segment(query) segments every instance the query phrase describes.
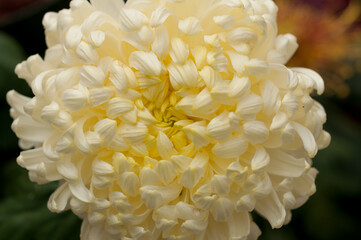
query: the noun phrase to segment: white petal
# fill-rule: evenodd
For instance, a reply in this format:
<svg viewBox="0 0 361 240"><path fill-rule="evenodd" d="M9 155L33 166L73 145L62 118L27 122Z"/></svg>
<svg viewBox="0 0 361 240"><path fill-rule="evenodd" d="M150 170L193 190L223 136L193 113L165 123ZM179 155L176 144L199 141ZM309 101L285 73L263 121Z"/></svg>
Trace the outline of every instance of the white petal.
<svg viewBox="0 0 361 240"><path fill-rule="evenodd" d="M62 71L56 76L55 81L56 89L60 91L65 90L71 88L76 84L78 83L79 79L78 69L76 68L69 68L67 69Z"/></svg>
<svg viewBox="0 0 361 240"><path fill-rule="evenodd" d="M237 161L230 163L229 166L227 168L226 173L227 177L231 178L234 182L240 183L246 180L248 176L248 167L245 167L241 166L239 162Z"/></svg>
<svg viewBox="0 0 361 240"><path fill-rule="evenodd" d="M267 172L280 176L289 177L299 177L306 169L308 165L307 164L306 160L303 158L297 158L285 152L278 150L270 150L269 148L268 152L271 159L271 160L267 168Z"/></svg>
<svg viewBox="0 0 361 240"><path fill-rule="evenodd" d="M160 58L158 59L163 59L167 54L169 50L169 39L168 30L163 26L157 29L155 33L155 38L151 46L152 46L152 51Z"/></svg>
<svg viewBox="0 0 361 240"><path fill-rule="evenodd" d="M143 167L140 172L139 174L140 182L141 186L150 185L157 186L155 185L160 185L162 184L161 180L162 181L159 176L156 172L156 171L148 167Z"/></svg>
<svg viewBox="0 0 361 240"><path fill-rule="evenodd" d="M93 106L98 106L106 102L111 98L114 93L112 89L107 87L101 87L103 88L98 88L90 89L89 92L90 98L90 102L92 105Z"/></svg>
<svg viewBox="0 0 361 240"><path fill-rule="evenodd" d="M83 66L80 72L80 83L88 87L99 87L104 85L104 81L105 77L104 73L101 68L95 66L87 65L85 66Z"/></svg>
<svg viewBox="0 0 361 240"><path fill-rule="evenodd" d="M98 61L99 56L95 49L89 44L85 43L87 42L81 41L77 48L75 52L79 59L84 62L87 63L94 63Z"/></svg>
<svg viewBox="0 0 361 240"><path fill-rule="evenodd" d="M194 206L193 205L182 202L178 202L176 205L175 209L175 213L178 218L184 220L192 219L194 220L203 221L206 217L207 216L206 212L202 211L198 209Z"/></svg>
<svg viewBox="0 0 361 240"><path fill-rule="evenodd" d="M78 182L69 184L69 187L73 195L81 201L86 202L84 203L89 203L92 199L94 197L90 190L86 187L82 181L78 181Z"/></svg>
<svg viewBox="0 0 361 240"><path fill-rule="evenodd" d="M103 141L100 135L97 133L93 131L88 131L86 134L86 140L90 146L90 148L94 151L100 147Z"/></svg>
<svg viewBox="0 0 361 240"><path fill-rule="evenodd" d="M246 120L250 120L254 118L255 118L256 114L262 109L262 100L259 96L255 94L251 94L242 98L238 103L237 105L236 112L240 117Z"/></svg>
<svg viewBox="0 0 361 240"><path fill-rule="evenodd" d="M164 7L165 6L161 6L156 9L156 10L152 12L150 20L150 26L153 27L158 27L164 23L171 14L170 10Z"/></svg>
<svg viewBox="0 0 361 240"><path fill-rule="evenodd" d="M15 119L11 126L12 129L15 133L17 137L31 142L43 142L45 141L52 131L48 126L35 121L31 118L23 116L18 117L20 118Z"/></svg>
<svg viewBox="0 0 361 240"><path fill-rule="evenodd" d="M154 39L154 30L149 27L150 26L145 25L141 27L140 28L140 29L134 32L130 32L125 35L124 34L123 41L128 43L134 47L140 50L148 50L151 43Z"/></svg>
<svg viewBox="0 0 361 240"><path fill-rule="evenodd" d="M322 78L319 74L314 71L310 69L302 68L292 68L293 71L303 75L307 77L311 78L314 83L314 87L317 91L317 94L321 95L324 91L325 85L324 87L324 82Z"/></svg>
<svg viewBox="0 0 361 240"><path fill-rule="evenodd" d="M291 209L295 206L296 202L295 196L290 192L285 192L287 193L283 194L283 200L282 200L284 205L286 209Z"/></svg>
<svg viewBox="0 0 361 240"><path fill-rule="evenodd" d="M157 148L160 155L164 160L170 160L172 156L177 154L177 152L174 147L172 142L170 140L167 135L162 132L160 132L158 133L157 142Z"/></svg>
<svg viewBox="0 0 361 240"><path fill-rule="evenodd" d="M109 145L110 148L120 152L125 151L129 149L129 147L128 143L124 140L125 139L119 136L117 134L113 139L111 143Z"/></svg>
<svg viewBox="0 0 361 240"><path fill-rule="evenodd" d="M160 75L161 71L161 64L157 57L154 53L150 52L136 51L130 55L129 60L129 65L134 68L142 72L143 74L156 76Z"/></svg>
<svg viewBox="0 0 361 240"><path fill-rule="evenodd" d="M191 52L193 57L195 61L195 63L198 69L200 69L204 67L206 63L207 59L207 48L203 46L199 46L191 48Z"/></svg>
<svg viewBox="0 0 361 240"><path fill-rule="evenodd" d="M210 114L214 112L218 109L220 105L213 99L208 89L206 88L204 88L197 96L193 105L194 109L194 111L206 114Z"/></svg>
<svg viewBox="0 0 361 240"><path fill-rule="evenodd" d="M126 89L128 84L127 79L124 68L120 65L120 62L116 61L114 61L111 66L110 71L110 75L109 79L118 90L122 92L123 91Z"/></svg>
<svg viewBox="0 0 361 240"><path fill-rule="evenodd" d="M252 59L245 64L245 73L248 75L254 76L258 78L261 78L267 75L269 66L267 62L257 59Z"/></svg>
<svg viewBox="0 0 361 240"><path fill-rule="evenodd" d="M192 159L183 155L173 155L171 158L171 160L176 171L181 172L183 172L190 163L192 160Z"/></svg>
<svg viewBox="0 0 361 240"><path fill-rule="evenodd" d="M244 72L245 68L245 64L249 61L249 57L244 55L239 54L234 52L229 51L227 53L231 61L232 66L235 71L239 74L241 74Z"/></svg>
<svg viewBox="0 0 361 240"><path fill-rule="evenodd" d="M259 175L259 182L257 182L255 187L252 190L253 197L258 200L259 199L261 199L265 197L269 194L270 194L273 189L272 184L270 178L267 173L266 173Z"/></svg>
<svg viewBox="0 0 361 240"><path fill-rule="evenodd" d="M104 138L105 143L107 144L112 140L116 133L117 122L113 120L109 119L103 119L99 121L94 125L94 131L98 133L103 140Z"/></svg>
<svg viewBox="0 0 361 240"><path fill-rule="evenodd" d="M313 135L309 129L298 123L294 122L292 122L292 124L294 128L300 137L304 145L304 147L308 154L311 158L315 156L317 152L318 149L317 146L315 139Z"/></svg>
<svg viewBox="0 0 361 240"><path fill-rule="evenodd" d="M236 208L238 212L249 212L253 211L254 208L256 203L256 199L252 196L248 194L243 196L237 201L236 206Z"/></svg>
<svg viewBox="0 0 361 240"><path fill-rule="evenodd" d="M204 169L208 161L209 157L207 153L205 152L199 152L194 158L191 163L186 169L183 173L181 177L180 182L184 187L189 188L193 188L199 181L204 175L205 172Z"/></svg>
<svg viewBox="0 0 361 240"><path fill-rule="evenodd" d="M251 220L248 212L234 213L236 212L234 212L229 219L228 223L229 229L230 238L235 240L239 239L243 239L249 235L250 231L250 224Z"/></svg>
<svg viewBox="0 0 361 240"><path fill-rule="evenodd" d="M208 223L207 221L188 220L187 220L181 225L181 230L187 232L191 233L192 234L199 234L205 231L207 227Z"/></svg>
<svg viewBox="0 0 361 240"><path fill-rule="evenodd" d="M204 171L202 168L198 167L188 167L183 173L181 177L180 182L184 187L192 189L190 188L192 188L199 182L200 178L204 176Z"/></svg>
<svg viewBox="0 0 361 240"><path fill-rule="evenodd" d="M204 35L204 42L211 47L218 50L219 49L221 49L221 38L219 34L213 34L211 35Z"/></svg>
<svg viewBox="0 0 361 240"><path fill-rule="evenodd" d="M267 114L270 115L276 112L278 109L280 105L279 89L270 81L267 81L264 88L263 93L263 95L264 109Z"/></svg>
<svg viewBox="0 0 361 240"><path fill-rule="evenodd" d="M140 143L144 140L144 138L148 131L148 128L142 123L139 122L135 125L125 125L120 128L120 136L121 136L128 141L135 144Z"/></svg>
<svg viewBox="0 0 361 240"><path fill-rule="evenodd" d="M149 238L151 234L149 230L146 230L142 227L131 227L129 231L130 233L134 240L135 239L144 239Z"/></svg>
<svg viewBox="0 0 361 240"><path fill-rule="evenodd" d="M97 30L99 31L94 31L90 33L89 37L89 41L93 47L100 47L103 43L105 40L106 35L104 35L106 34L102 31Z"/></svg>
<svg viewBox="0 0 361 240"><path fill-rule="evenodd" d="M307 174L303 174L301 177L294 179L293 188L294 186L294 191L297 195L302 196L309 196L316 192L315 179L315 178L317 174L318 173L316 169L312 168L305 173Z"/></svg>
<svg viewBox="0 0 361 240"><path fill-rule="evenodd" d="M182 186L180 184L173 182L173 183L167 186L151 186L149 185L141 187L140 192L142 196L142 201L145 201L146 205L149 203L156 203L152 206L158 207L159 205L157 204L162 204L164 200L165 201L168 202L173 200L177 198L182 190ZM161 198L158 198L160 194Z"/></svg>
<svg viewBox="0 0 361 240"><path fill-rule="evenodd" d="M45 155L42 148L34 148L36 149L31 149L26 151L22 151L20 154L20 155L16 160L19 165L24 168L32 168L36 167L40 163L49 161Z"/></svg>
<svg viewBox="0 0 361 240"><path fill-rule="evenodd" d="M317 145L319 149L323 149L327 147L330 143L331 139L331 137L329 133L325 131L322 131L322 132L318 138L317 141Z"/></svg>
<svg viewBox="0 0 361 240"><path fill-rule="evenodd" d="M58 213L63 211L67 208L71 195L71 193L68 186L68 183L64 183L59 187L57 189L50 197L48 201L48 209L52 211L52 212L56 212Z"/></svg>
<svg viewBox="0 0 361 240"><path fill-rule="evenodd" d="M81 109L85 107L88 103L89 93L86 88L78 84L78 88L74 88L70 89L64 91L61 98L64 105L72 111L76 111Z"/></svg>
<svg viewBox="0 0 361 240"><path fill-rule="evenodd" d="M57 167L58 172L68 181L74 181L78 179L79 177L78 170L76 166L69 160L71 159L66 159L61 162L58 162Z"/></svg>
<svg viewBox="0 0 361 240"><path fill-rule="evenodd" d="M274 190L272 193L267 197L263 199L258 200L256 206L256 211L261 215L265 217L270 223L273 229L274 228L279 228L283 225L285 220L286 212L284 207L279 200Z"/></svg>
<svg viewBox="0 0 361 240"><path fill-rule="evenodd" d="M122 8L117 12L117 17L120 18L120 28L124 31L129 32L138 30L141 26L145 24L147 20L146 16L139 11L135 9L131 8Z"/></svg>
<svg viewBox="0 0 361 240"><path fill-rule="evenodd" d="M235 45L246 42L254 42L257 40L257 36L252 29L245 27L240 27L233 30L228 33L228 40L230 44Z"/></svg>
<svg viewBox="0 0 361 240"><path fill-rule="evenodd" d="M149 191L144 191L144 193L142 193L142 195L141 199L149 209L154 209L158 207L163 204L163 200L164 201L162 196L161 193L155 190L147 190Z"/></svg>
<svg viewBox="0 0 361 240"><path fill-rule="evenodd" d="M232 131L232 130L228 116L228 114L226 111L214 118L210 121L207 127L207 132L210 137L217 140L222 140L224 141L230 138Z"/></svg>
<svg viewBox="0 0 361 240"><path fill-rule="evenodd" d="M96 159L96 160L93 161L92 166L93 173L97 175L108 175L112 176L114 173L114 169L112 165L104 161Z"/></svg>
<svg viewBox="0 0 361 240"><path fill-rule="evenodd" d="M216 81L213 88L212 87L211 94L212 98L219 102L219 103L227 105L233 105L234 101L229 97L229 93L230 91L228 81L224 81L223 80L219 81Z"/></svg>
<svg viewBox="0 0 361 240"><path fill-rule="evenodd" d="M45 121L49 123L51 123L55 120L58 115L60 107L59 106L56 102L52 101L49 105L45 106L42 110L41 115L40 117Z"/></svg>
<svg viewBox="0 0 361 240"><path fill-rule="evenodd" d="M182 87L186 87L193 88L197 86L198 81L198 72L196 67L193 61L189 60L188 60L184 65L172 64L167 67L170 75L170 80L173 88L178 89Z"/></svg>
<svg viewBox="0 0 361 240"><path fill-rule="evenodd" d="M281 112L277 112L275 116L273 117L272 122L270 127L270 131L274 134L279 134L281 132L282 128L284 128L287 123L288 119L287 115L285 113Z"/></svg>
<svg viewBox="0 0 361 240"><path fill-rule="evenodd" d="M188 45L183 42L180 38L173 38L171 41L171 50L169 54L173 61L174 62L177 64L184 64L187 59L189 55L189 52Z"/></svg>
<svg viewBox="0 0 361 240"><path fill-rule="evenodd" d="M87 141L83 130L84 124L86 120L85 118L82 119L76 122L74 129L74 143L77 148L81 151L86 154L88 154L92 151L91 150L90 146Z"/></svg>
<svg viewBox="0 0 361 240"><path fill-rule="evenodd" d="M246 94L248 93L251 85L249 78L245 77L243 77L241 78L235 75L231 82L229 87L230 89L230 91L229 96L238 100Z"/></svg>
<svg viewBox="0 0 361 240"><path fill-rule="evenodd" d="M194 35L202 31L202 28L199 20L193 17L189 17L183 20L179 20L178 27L184 34L189 35Z"/></svg>
<svg viewBox="0 0 361 240"><path fill-rule="evenodd" d="M260 234L261 236L261 231L257 225L253 222L251 222L251 229L250 233L248 237L248 240L255 240L259 239Z"/></svg>
<svg viewBox="0 0 361 240"><path fill-rule="evenodd" d="M88 214L87 218L90 224L93 225L100 224L104 221L105 217L104 214L97 212L88 212Z"/></svg>
<svg viewBox="0 0 361 240"><path fill-rule="evenodd" d="M234 17L231 15L223 15L221 16L215 16L213 17L213 21L222 28L226 30L230 29L234 25L235 21Z"/></svg>
<svg viewBox="0 0 361 240"><path fill-rule="evenodd" d="M129 158L126 158L124 154L117 152L113 155L113 159L112 164L113 165L116 172L121 173L126 172L131 170L132 166L131 165L131 161L130 163Z"/></svg>
<svg viewBox="0 0 361 240"><path fill-rule="evenodd" d="M109 118L114 119L129 111L133 110L134 106L134 103L131 101L125 98L121 98L115 97L108 101L106 108L106 113Z"/></svg>
<svg viewBox="0 0 361 240"><path fill-rule="evenodd" d="M171 162L164 160L162 160L158 162L154 169L158 174L162 180L165 185L167 185L171 183L177 175L173 165Z"/></svg>
<svg viewBox="0 0 361 240"><path fill-rule="evenodd" d="M232 180L226 176L222 175L214 175L210 183L211 183L212 188L215 192L216 194L221 195L228 195L229 193L232 182Z"/></svg>
<svg viewBox="0 0 361 240"><path fill-rule="evenodd" d="M243 134L246 140L247 140L254 144L262 143L266 141L269 135L269 131L263 122L259 121L248 121L250 122L246 122L243 126L244 130Z"/></svg>
<svg viewBox="0 0 361 240"><path fill-rule="evenodd" d="M197 148L200 148L205 146L208 145L209 141L209 139L207 135L206 134L206 129L205 122L203 121L201 122L196 122L185 127L183 129L184 132L187 136Z"/></svg>
<svg viewBox="0 0 361 240"><path fill-rule="evenodd" d="M6 99L10 106L15 109L16 112L20 114L25 114L23 108L26 103L30 101L30 98L18 93L14 90L11 90L7 93L6 98Z"/></svg>
<svg viewBox="0 0 361 240"><path fill-rule="evenodd" d="M299 99L295 96L294 96L289 93L286 93L282 100L282 104L284 108L291 116L295 114L298 109L300 105L299 103Z"/></svg>
<svg viewBox="0 0 361 240"><path fill-rule="evenodd" d="M156 123L157 121L153 115L151 114L147 108L144 108L144 109L140 111L139 109L138 111L138 115L139 121L140 121L146 125L151 125Z"/></svg>
<svg viewBox="0 0 361 240"><path fill-rule="evenodd" d="M291 34L287 34L281 35L282 34L278 35L275 41L275 45L276 49L269 52L268 57L269 62L274 62L278 63L283 64L287 63L289 59L293 56L298 47L297 41L296 37Z"/></svg>
<svg viewBox="0 0 361 240"><path fill-rule="evenodd" d="M272 81L277 87L281 89L285 89L289 88L290 89L294 89L296 88L298 84L298 80L297 75L291 70L282 64L279 64L273 63L271 61L269 71L267 78L272 80Z"/></svg>
<svg viewBox="0 0 361 240"><path fill-rule="evenodd" d="M128 67L124 65L123 67L126 77L126 78L128 82L128 86L131 88L136 88L138 85L138 83L134 73L131 68Z"/></svg>
<svg viewBox="0 0 361 240"><path fill-rule="evenodd" d="M235 207L233 202L230 199L226 198L219 198L215 203L215 205L213 209L211 211L213 216L215 220L220 222L224 221L228 221L228 220L233 212Z"/></svg>
<svg viewBox="0 0 361 240"><path fill-rule="evenodd" d="M236 158L238 157L246 151L248 147L248 145L246 141L240 137L236 137L228 141L222 142L215 144L213 148L212 147L212 152L216 155L222 158Z"/></svg>
<svg viewBox="0 0 361 240"><path fill-rule="evenodd" d="M123 212L127 212L133 209L133 207L128 201L128 199L123 193L115 191L111 191L109 195L109 199L111 203L118 211Z"/></svg>
<svg viewBox="0 0 361 240"><path fill-rule="evenodd" d="M263 147L257 149L255 154L251 162L251 166L253 171L260 171L264 169L269 163L270 161L270 157L266 151Z"/></svg>
<svg viewBox="0 0 361 240"><path fill-rule="evenodd" d="M225 239L229 240L228 223L229 222L220 222L213 219L215 218L210 216L206 234L206 237L203 239L212 240L216 240Z"/></svg>
<svg viewBox="0 0 361 240"><path fill-rule="evenodd" d="M133 196L133 197L137 195L139 190L140 184L138 176L135 173L131 172L125 172L119 177L118 182L118 183L124 193L127 195Z"/></svg>
<svg viewBox="0 0 361 240"><path fill-rule="evenodd" d="M285 145L292 143L294 139L295 135L295 130L292 124L289 122L290 123L286 123L286 125L281 131L281 135L282 143Z"/></svg>
<svg viewBox="0 0 361 240"><path fill-rule="evenodd" d="M71 27L70 28L67 32L65 36L65 42L64 42L66 47L68 48L72 48L78 45L80 42L83 36L81 32L81 29L79 25L75 25Z"/></svg>

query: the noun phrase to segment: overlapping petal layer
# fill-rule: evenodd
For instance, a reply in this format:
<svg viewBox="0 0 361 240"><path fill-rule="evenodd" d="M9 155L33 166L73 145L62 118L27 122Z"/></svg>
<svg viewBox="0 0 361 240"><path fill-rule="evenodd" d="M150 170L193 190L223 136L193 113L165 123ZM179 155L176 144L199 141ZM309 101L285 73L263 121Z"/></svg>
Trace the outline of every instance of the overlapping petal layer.
<svg viewBox="0 0 361 240"><path fill-rule="evenodd" d="M308 69L289 69L283 66L297 49L296 39L291 35L277 35L276 17L277 9L272 0L129 0L125 5L117 0L72 0L69 9L46 14L43 21L48 48L43 59L36 54L17 66L16 73L28 82L35 96L29 98L12 91L7 94L14 121L12 127L25 151L18 158L19 165L28 169L31 180L41 183L58 180L61 184L49 199L48 209L58 212L69 209L84 220L81 235L83 239L174 239L201 240L256 239L261 233L249 214L254 210L267 219L275 229L290 221L290 210L302 205L315 190L314 180L317 173L310 162L318 150L328 145L331 136L322 129L327 118L322 106L309 96L312 91L323 92L323 82L318 74Z"/></svg>

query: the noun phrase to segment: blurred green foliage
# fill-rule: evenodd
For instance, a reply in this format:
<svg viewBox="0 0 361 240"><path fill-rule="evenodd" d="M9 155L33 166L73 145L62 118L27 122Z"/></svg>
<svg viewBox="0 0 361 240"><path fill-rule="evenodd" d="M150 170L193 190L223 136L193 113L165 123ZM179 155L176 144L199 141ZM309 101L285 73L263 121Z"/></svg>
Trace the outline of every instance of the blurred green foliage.
<svg viewBox="0 0 361 240"><path fill-rule="evenodd" d="M328 115L328 121L324 128L332 134L332 144L325 150L320 151L314 160L314 165L320 172L316 180L317 191L304 206L294 211L291 223L277 230L272 230L267 222L259 217L254 216L263 233L259 240L320 240L359 239L358 229L361 224L360 211L359 205L361 201L361 75L355 75L348 83L352 88L351 94L347 99L341 100L336 98L323 96L318 98L325 108ZM47 208L47 200L56 187L56 183L38 185L29 181L26 171L17 165L15 159L21 150L17 146L17 139L10 127L9 107L5 101L6 91L14 89L31 97L31 91L24 81L17 78L13 72L16 64L24 60L29 49L23 49L17 42L21 40L19 36L17 40L0 30L0 145L0 240L48 240L79 239L81 221L70 212L59 214L51 213ZM44 43L32 42L37 48L45 50ZM37 21L36 31L41 31L42 27Z"/></svg>

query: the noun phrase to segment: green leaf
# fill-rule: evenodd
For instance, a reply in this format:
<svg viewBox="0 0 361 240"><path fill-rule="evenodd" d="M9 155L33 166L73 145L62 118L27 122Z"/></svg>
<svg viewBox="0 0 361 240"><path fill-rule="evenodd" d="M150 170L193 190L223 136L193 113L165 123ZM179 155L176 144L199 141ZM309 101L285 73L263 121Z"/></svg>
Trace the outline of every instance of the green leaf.
<svg viewBox="0 0 361 240"><path fill-rule="evenodd" d="M18 79L14 72L14 70L17 64L26 59L24 51L14 38L0 31L0 52L1 50L0 59L0 100L2 105L5 101L5 96L6 92L12 89L16 89L18 91L25 93L30 93L30 89L27 85L25 81Z"/></svg>
<svg viewBox="0 0 361 240"><path fill-rule="evenodd" d="M16 41L15 39L8 35L2 32L0 32L0 47L1 51L0 58L0 66L2 66L5 70L9 71L13 71L13 70L17 63L21 61L25 58L24 53L24 52L21 47Z"/></svg>

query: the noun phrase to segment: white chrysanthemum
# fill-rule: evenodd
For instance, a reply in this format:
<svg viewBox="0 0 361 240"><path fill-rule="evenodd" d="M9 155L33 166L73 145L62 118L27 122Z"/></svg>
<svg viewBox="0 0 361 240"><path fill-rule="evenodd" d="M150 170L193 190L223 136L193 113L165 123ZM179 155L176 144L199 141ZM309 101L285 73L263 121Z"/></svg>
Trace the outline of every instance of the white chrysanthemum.
<svg viewBox="0 0 361 240"><path fill-rule="evenodd" d="M311 70L299 68L290 69L284 66L297 47L296 38L290 34L278 35L276 21L277 9L272 0L129 0L125 5L119 0L72 0L69 9L46 14L43 21L48 48L44 60L36 54L17 66L16 73L31 86L35 97L29 98L12 91L7 95L14 121L12 127L20 140L20 146L25 149L16 161L29 171L30 180L40 183L59 181L61 185L50 198L48 205L50 210L57 212L70 209L83 220L81 239L211 240L256 239L260 233L249 213L255 211L267 219L273 228L279 228L291 219L290 210L299 207L315 192L314 180L317 172L311 165L317 150L328 145L331 136L322 129L327 117L322 107L309 96L315 88L320 95L324 87L321 77Z"/></svg>

